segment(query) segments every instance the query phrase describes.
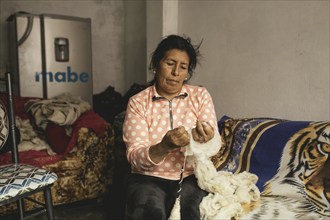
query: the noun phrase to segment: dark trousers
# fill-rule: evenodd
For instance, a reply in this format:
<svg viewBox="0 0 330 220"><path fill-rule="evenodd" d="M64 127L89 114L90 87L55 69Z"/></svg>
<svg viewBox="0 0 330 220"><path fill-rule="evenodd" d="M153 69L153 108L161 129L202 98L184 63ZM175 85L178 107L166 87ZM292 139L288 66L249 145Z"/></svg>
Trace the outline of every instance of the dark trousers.
<svg viewBox="0 0 330 220"><path fill-rule="evenodd" d="M180 181L173 181L160 178L136 174L131 174L128 179L126 203L127 209L127 220L143 220L147 219L154 220L167 220L170 214L177 197L178 183ZM181 208L181 219L198 220L200 219L199 205L203 197L207 195L207 192L199 188L195 176L189 176L184 179L182 183L181 200L180 204Z"/></svg>

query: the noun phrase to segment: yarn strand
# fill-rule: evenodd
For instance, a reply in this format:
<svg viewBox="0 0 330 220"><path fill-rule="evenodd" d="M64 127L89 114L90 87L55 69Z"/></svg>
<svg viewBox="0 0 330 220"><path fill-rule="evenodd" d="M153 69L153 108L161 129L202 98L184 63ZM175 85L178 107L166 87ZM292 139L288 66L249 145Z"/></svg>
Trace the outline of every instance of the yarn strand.
<svg viewBox="0 0 330 220"><path fill-rule="evenodd" d="M168 220L179 220L181 219L180 212L180 203L182 187L183 178L184 170L185 170L186 158L187 157L186 154L185 155L182 167L180 173L180 179L178 184L177 197L171 212L170 216Z"/></svg>

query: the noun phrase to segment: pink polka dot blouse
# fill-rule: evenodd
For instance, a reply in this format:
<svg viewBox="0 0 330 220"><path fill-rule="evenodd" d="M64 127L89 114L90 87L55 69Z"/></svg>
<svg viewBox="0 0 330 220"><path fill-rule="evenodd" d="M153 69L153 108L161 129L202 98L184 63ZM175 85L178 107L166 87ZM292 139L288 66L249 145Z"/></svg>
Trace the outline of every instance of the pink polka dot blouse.
<svg viewBox="0 0 330 220"><path fill-rule="evenodd" d="M123 126L123 138L126 144L127 148L126 152L128 161L131 163L132 172L147 175L159 177L172 180L176 180L180 179L180 172L184 162L184 155L179 149L171 152L159 163L154 163L149 156L149 147L160 142L167 131L180 126L184 126L188 130L195 128L197 120L209 122L217 133L217 120L212 99L208 91L203 87L184 84L182 89L179 95L170 100L160 96L156 91L155 86L151 86L130 98L127 108L125 119ZM193 174L193 169L190 164L186 164L183 175L185 177Z"/></svg>

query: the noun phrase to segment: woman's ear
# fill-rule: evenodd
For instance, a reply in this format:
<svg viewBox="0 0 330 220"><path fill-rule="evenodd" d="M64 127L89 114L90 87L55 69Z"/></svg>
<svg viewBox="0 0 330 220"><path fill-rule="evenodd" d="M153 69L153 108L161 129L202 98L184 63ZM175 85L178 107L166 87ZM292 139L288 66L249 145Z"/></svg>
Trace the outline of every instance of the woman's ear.
<svg viewBox="0 0 330 220"><path fill-rule="evenodd" d="M189 81L191 79L192 75L192 74L188 72L188 74L186 78L185 77L185 82Z"/></svg>

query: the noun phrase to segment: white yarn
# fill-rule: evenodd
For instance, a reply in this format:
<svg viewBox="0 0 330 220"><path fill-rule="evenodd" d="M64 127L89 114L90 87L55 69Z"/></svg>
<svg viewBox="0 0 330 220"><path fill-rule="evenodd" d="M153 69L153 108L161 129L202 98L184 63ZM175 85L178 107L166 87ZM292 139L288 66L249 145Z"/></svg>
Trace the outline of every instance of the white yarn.
<svg viewBox="0 0 330 220"><path fill-rule="evenodd" d="M180 220L181 216L180 215L180 195L176 200L174 205L171 211L171 213L168 220Z"/></svg>
<svg viewBox="0 0 330 220"><path fill-rule="evenodd" d="M188 163L192 163L194 167L194 173L198 181L199 187L209 193L202 201L200 204L200 216L202 220L211 219L226 219L230 220L233 217L239 217L243 211L242 204L259 200L260 196L259 190L255 184L258 180L257 176L248 172L244 172L237 174L233 174L229 172L221 171L217 171L210 159L210 157L216 154L219 150L221 146L221 139L219 133L215 134L212 140L206 143L199 143L194 141L190 133L190 144L186 148L185 154ZM180 197L178 197L172 210L169 220L180 220Z"/></svg>

